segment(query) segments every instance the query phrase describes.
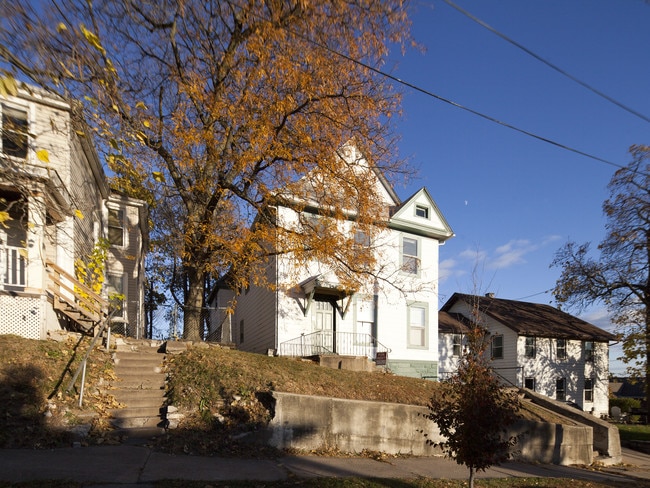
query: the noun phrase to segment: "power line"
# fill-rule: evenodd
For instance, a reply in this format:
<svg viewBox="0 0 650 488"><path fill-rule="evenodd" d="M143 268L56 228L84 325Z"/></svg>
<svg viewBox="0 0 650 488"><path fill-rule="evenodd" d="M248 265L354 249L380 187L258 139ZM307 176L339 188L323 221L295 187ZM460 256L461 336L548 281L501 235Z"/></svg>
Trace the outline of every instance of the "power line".
<svg viewBox="0 0 650 488"><path fill-rule="evenodd" d="M554 146L621 169L625 169L625 166L588 153L536 134L503 121L453 101L392 75L350 56L333 49L328 46L306 37L301 34L284 27L293 34L331 53L341 57L411 89L448 104L461 109L492 122Z"/></svg>
<svg viewBox="0 0 650 488"><path fill-rule="evenodd" d="M551 289L536 293L526 296L515 299L517 301L525 300L526 299L541 295L550 293L551 291L552 293L552 289Z"/></svg>
<svg viewBox="0 0 650 488"><path fill-rule="evenodd" d="M608 160L574 148L518 127L458 103L392 75L355 58L334 49L303 34L292 29L284 24L282 28L293 35L322 49L367 69L377 74L425 95L443 102L482 118L551 145L612 166L621 169L626 169L626 166ZM270 19L258 14L252 14L259 18L270 21ZM638 173L650 178L650 175L639 172Z"/></svg>
<svg viewBox="0 0 650 488"><path fill-rule="evenodd" d="M450 0L444 0L444 2L472 20L526 53L559 73L606 100L633 115L647 122L650 122L650 118L627 106L567 72L509 37L499 31L454 3Z"/></svg>

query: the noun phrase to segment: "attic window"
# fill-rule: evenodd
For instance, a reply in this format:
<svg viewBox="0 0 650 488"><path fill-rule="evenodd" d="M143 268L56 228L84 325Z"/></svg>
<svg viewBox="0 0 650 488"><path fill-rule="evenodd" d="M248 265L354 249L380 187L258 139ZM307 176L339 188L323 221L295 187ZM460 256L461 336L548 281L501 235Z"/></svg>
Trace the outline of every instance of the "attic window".
<svg viewBox="0 0 650 488"><path fill-rule="evenodd" d="M415 215L418 217L422 218L429 219L429 207L422 205L416 205L415 208Z"/></svg>

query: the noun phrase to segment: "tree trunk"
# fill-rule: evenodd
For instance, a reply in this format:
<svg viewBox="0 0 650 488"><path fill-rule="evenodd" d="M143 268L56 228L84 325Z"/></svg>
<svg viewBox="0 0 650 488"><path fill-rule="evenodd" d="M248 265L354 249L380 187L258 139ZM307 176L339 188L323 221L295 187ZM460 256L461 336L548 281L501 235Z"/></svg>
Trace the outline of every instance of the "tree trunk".
<svg viewBox="0 0 650 488"><path fill-rule="evenodd" d="M470 467L469 469L470 473L469 478L469 488L474 488L474 481L475 471L473 467Z"/></svg>
<svg viewBox="0 0 650 488"><path fill-rule="evenodd" d="M184 316L183 339L194 341L202 341L202 318L203 300L204 272L195 268L187 268L188 288L188 293L185 301Z"/></svg>

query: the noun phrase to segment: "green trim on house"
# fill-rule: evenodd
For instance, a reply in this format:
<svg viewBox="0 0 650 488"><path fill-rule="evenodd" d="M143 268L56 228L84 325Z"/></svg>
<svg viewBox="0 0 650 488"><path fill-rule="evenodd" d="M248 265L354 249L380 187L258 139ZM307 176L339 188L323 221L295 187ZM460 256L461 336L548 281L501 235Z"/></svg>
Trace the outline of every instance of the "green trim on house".
<svg viewBox="0 0 650 488"><path fill-rule="evenodd" d="M391 372L399 376L403 376L419 378L424 378L434 380L438 380L438 361L399 360L389 359L387 365Z"/></svg>

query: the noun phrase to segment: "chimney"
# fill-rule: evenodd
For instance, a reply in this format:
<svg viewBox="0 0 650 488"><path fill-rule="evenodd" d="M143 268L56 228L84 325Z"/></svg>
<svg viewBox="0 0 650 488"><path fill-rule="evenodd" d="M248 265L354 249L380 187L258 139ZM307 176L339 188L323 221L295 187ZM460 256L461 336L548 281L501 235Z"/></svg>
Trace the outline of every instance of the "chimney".
<svg viewBox="0 0 650 488"><path fill-rule="evenodd" d="M495 293L491 292L489 292L485 294L485 297L490 298L495 298Z"/></svg>

